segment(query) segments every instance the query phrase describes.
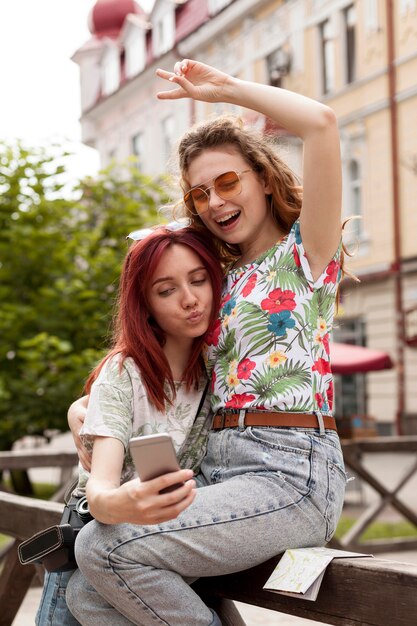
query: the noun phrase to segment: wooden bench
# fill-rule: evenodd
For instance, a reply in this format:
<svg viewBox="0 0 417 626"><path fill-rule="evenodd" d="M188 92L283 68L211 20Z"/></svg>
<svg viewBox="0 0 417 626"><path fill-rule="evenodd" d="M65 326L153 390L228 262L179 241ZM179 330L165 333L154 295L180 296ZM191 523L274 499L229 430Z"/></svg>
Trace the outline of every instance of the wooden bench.
<svg viewBox="0 0 417 626"><path fill-rule="evenodd" d="M336 625L415 626L417 613L417 565L368 558L340 559L334 560L327 569L317 600L313 602L295 599L263 590L262 586L281 557L276 558L251 569L237 574L201 579L195 583L196 590L207 595L235 600L304 618ZM21 566L17 559L16 545L30 534L59 522L61 516L62 504L0 492L0 506L1 510L0 531L16 539L16 544L8 553L0 581L0 626L10 626L37 571L34 566Z"/></svg>
<svg viewBox="0 0 417 626"><path fill-rule="evenodd" d="M315 602L296 599L261 590L280 557L276 557L261 565L238 574L201 579L194 584L198 592L218 598L227 598L313 620L336 625L414 626L417 622L417 565L368 558L338 559L332 562L327 569L318 598ZM34 499L0 491L0 532L13 538L3 551L3 566L0 578L0 626L10 626L36 574L42 582L43 572L41 567L21 566L17 557L17 545L31 535L60 521L63 503ZM396 438L382 438L365 441L343 442L346 464L379 493L380 501L368 508L353 529L332 546L354 551L377 553L381 550L416 549L416 538L367 543L359 543L359 535L383 507L390 504L412 523L416 523L416 513L397 498L398 490L413 476L417 469L415 462L406 472L393 490L388 490L383 483L370 474L362 461L363 453L406 452L415 455L417 451L417 436ZM62 481L52 499L62 499L65 483L77 462L76 453L52 452L41 450L16 452L0 452L0 469L29 469L35 467L60 467L63 473Z"/></svg>

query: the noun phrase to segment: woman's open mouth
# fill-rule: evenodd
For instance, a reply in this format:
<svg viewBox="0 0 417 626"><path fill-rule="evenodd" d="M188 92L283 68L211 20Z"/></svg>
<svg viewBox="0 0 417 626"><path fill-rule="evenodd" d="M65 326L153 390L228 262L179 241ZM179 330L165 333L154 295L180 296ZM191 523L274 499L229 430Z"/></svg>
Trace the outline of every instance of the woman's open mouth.
<svg viewBox="0 0 417 626"><path fill-rule="evenodd" d="M238 221L241 212L238 210L233 212L216 219L216 224L222 229L226 230L232 227Z"/></svg>

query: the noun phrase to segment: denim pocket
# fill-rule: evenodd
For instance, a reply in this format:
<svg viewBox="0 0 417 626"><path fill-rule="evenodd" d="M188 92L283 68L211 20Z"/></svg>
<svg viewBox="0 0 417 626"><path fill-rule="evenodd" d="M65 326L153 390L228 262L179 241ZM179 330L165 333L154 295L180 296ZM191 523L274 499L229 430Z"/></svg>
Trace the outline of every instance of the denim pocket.
<svg viewBox="0 0 417 626"><path fill-rule="evenodd" d="M259 459L259 466L264 463L263 471L276 472L302 496L306 496L311 490L312 474L312 443L310 438L306 433L297 431L293 429L286 429L270 427L246 427L245 432L246 437L251 443L253 457Z"/></svg>
<svg viewBox="0 0 417 626"><path fill-rule="evenodd" d="M325 513L326 527L326 542L330 541L335 531L342 511L345 491L345 487L347 480L346 474L342 466L329 460L327 462L328 487L327 496L327 504Z"/></svg>

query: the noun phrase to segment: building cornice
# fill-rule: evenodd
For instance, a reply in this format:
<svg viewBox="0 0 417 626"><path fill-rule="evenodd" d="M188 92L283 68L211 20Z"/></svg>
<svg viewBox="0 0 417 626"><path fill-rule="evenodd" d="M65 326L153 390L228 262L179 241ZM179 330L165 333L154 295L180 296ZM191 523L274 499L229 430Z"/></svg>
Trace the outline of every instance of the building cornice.
<svg viewBox="0 0 417 626"><path fill-rule="evenodd" d="M203 25L196 31L177 44L177 49L182 58L192 57L195 50L204 45L210 43L219 33L223 33L226 29L241 21L249 14L269 3L270 0L238 0L228 6Z"/></svg>

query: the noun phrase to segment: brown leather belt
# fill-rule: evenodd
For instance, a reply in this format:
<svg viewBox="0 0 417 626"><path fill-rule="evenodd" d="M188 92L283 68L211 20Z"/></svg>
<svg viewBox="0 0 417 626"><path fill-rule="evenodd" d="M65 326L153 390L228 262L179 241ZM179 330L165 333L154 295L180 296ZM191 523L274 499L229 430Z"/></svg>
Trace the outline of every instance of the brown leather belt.
<svg viewBox="0 0 417 626"><path fill-rule="evenodd" d="M246 412L244 418L244 426L279 427L319 428L319 424L318 417L314 414L299 413L265 412L258 413ZM213 419L212 429L234 428L239 426L239 413L216 414ZM336 423L334 418L330 416L322 416L325 429L328 429L337 431Z"/></svg>

